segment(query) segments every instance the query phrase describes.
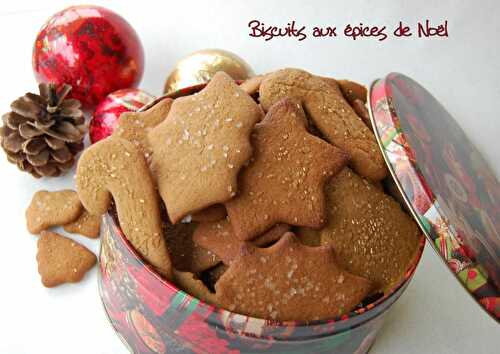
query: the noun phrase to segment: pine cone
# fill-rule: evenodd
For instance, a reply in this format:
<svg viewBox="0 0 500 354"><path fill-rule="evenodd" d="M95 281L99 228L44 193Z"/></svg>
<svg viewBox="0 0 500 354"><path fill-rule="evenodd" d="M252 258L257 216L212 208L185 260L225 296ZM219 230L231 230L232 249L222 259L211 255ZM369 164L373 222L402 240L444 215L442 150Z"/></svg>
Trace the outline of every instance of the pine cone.
<svg viewBox="0 0 500 354"><path fill-rule="evenodd" d="M0 129L0 143L7 155L8 161L17 165L20 170L27 172L38 178L44 176L58 176L68 171L74 163L76 154L84 148L83 140L87 130L83 113L80 109L81 105L77 99L65 99L72 87L64 84L58 91L54 84L39 84L40 95L28 93L14 101L11 105L12 112L2 115L3 125Z"/></svg>

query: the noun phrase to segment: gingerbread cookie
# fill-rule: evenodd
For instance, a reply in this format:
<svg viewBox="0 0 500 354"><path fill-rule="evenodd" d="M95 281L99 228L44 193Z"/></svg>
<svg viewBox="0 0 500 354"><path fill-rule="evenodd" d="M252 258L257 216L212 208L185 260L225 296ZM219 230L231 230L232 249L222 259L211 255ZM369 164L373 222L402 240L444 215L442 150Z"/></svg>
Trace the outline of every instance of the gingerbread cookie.
<svg viewBox="0 0 500 354"><path fill-rule="evenodd" d="M200 224L195 230L193 235L193 239L196 244L204 248L209 250L219 257L225 264L230 264L239 252L244 243L235 236L230 222L226 220L216 222ZM289 231L289 225L279 224L274 227L262 235L255 238L252 242L252 244L258 247L264 247L278 240L285 232Z"/></svg>
<svg viewBox="0 0 500 354"><path fill-rule="evenodd" d="M371 285L369 280L351 274L337 266L332 247L309 247L302 245L292 233L286 233L276 244L268 248L249 247L242 249L239 257L233 262L215 285L217 299L223 307L234 312L260 318L282 321L294 320L305 321L335 318L353 309L371 291Z"/></svg>
<svg viewBox="0 0 500 354"><path fill-rule="evenodd" d="M374 136L345 100L339 88L332 82L327 82L322 78L312 75L305 71L297 69L283 69L266 76L260 87L260 101L265 110L269 110L272 105L284 97L288 97L297 103L301 103L315 125L327 140L346 151L351 157L350 163L357 172L371 180L377 181L383 179L387 173L385 163Z"/></svg>
<svg viewBox="0 0 500 354"><path fill-rule="evenodd" d="M97 260L96 256L84 246L68 238L53 232L47 231L42 231L38 240L38 251L36 256L38 264L38 271L41 276L42 284L46 287L54 287L67 282L75 283L79 281L84 277L85 273L95 265Z"/></svg>
<svg viewBox="0 0 500 354"><path fill-rule="evenodd" d="M299 233L309 233L311 238L315 235L320 238L322 244L332 245L336 252L338 264L349 272L369 279L374 283L376 291L386 291L402 280L418 248L419 229L411 217L404 212L396 201L346 167L342 172L333 178L326 188L328 211L328 222L322 230L299 229Z"/></svg>
<svg viewBox="0 0 500 354"><path fill-rule="evenodd" d="M206 270L213 267L221 262L220 258L215 253L193 241L193 233L197 226L197 223L181 223L174 225L170 224L166 225L165 236L166 242L172 259L173 267L178 270L196 273Z"/></svg>
<svg viewBox="0 0 500 354"><path fill-rule="evenodd" d="M258 75L245 80L242 84L241 82L240 88L244 90L245 92L251 96L252 96L256 95L259 91L260 86L265 76L266 75Z"/></svg>
<svg viewBox="0 0 500 354"><path fill-rule="evenodd" d="M212 292L215 292L215 285L222 275L227 271L228 267L228 266L222 263L220 263L220 264L200 274L203 279L203 281Z"/></svg>
<svg viewBox="0 0 500 354"><path fill-rule="evenodd" d="M361 100L365 105L367 101L368 93L367 88L363 85L349 80L336 80L337 83L343 95L348 102L352 105L355 100Z"/></svg>
<svg viewBox="0 0 500 354"><path fill-rule="evenodd" d="M71 233L79 234L91 238L98 238L100 233L101 217L97 215L93 215L84 210L78 218L72 222L67 224L63 225L63 228L66 232Z"/></svg>
<svg viewBox="0 0 500 354"><path fill-rule="evenodd" d="M367 108L365 103L358 99L355 99L351 105L356 114L360 117L367 127L372 131L373 131L373 129L370 118L368 109Z"/></svg>
<svg viewBox="0 0 500 354"><path fill-rule="evenodd" d="M160 101L145 111L139 112L128 112L121 114L119 121L118 119L117 127L113 134L114 136L118 136L131 142L142 152L147 159L151 156L152 150L147 139L147 135L150 130L160 124L167 116L173 101L171 98L165 98Z"/></svg>
<svg viewBox="0 0 500 354"><path fill-rule="evenodd" d="M192 221L199 222L213 222L221 220L226 218L227 214L226 210L223 204L215 204L192 215Z"/></svg>
<svg viewBox="0 0 500 354"><path fill-rule="evenodd" d="M356 114L360 117L368 128L373 131L370 119L368 110L366 106L367 98L368 93L366 87L358 83L346 80L336 80L332 78L322 77L322 79L332 86L336 90L340 88L344 97L351 106Z"/></svg>
<svg viewBox="0 0 500 354"><path fill-rule="evenodd" d="M50 227L63 225L75 221L82 212L83 208L76 192L72 190L64 190L51 192L43 190L35 193L30 204L25 213L28 231L33 234L37 234Z"/></svg>
<svg viewBox="0 0 500 354"><path fill-rule="evenodd" d="M152 165L153 172L156 178L161 196L166 205L170 220L175 224L185 216L217 203L222 203L233 197L238 190L237 181L238 172L251 156L250 134L254 126L261 118L261 112L252 98L246 93L225 73L219 71L206 87L197 94L176 99L173 104L166 120L150 132L148 137L153 150Z"/></svg>
<svg viewBox="0 0 500 354"><path fill-rule="evenodd" d="M236 236L241 240L250 240L263 233L277 223L307 226L315 228L321 227L325 220L325 205L323 189L325 182L340 170L347 163L347 156L343 151L308 133L304 114L300 106L289 99L283 99L272 106L262 122L256 125L252 139L254 154L252 161L242 172L240 178L240 193L225 204Z"/></svg>
<svg viewBox="0 0 500 354"><path fill-rule="evenodd" d="M78 194L87 211L95 215L101 215L107 212L113 198L121 229L126 237L142 257L168 279L171 279L171 262L162 232L162 224L157 193L144 156L132 143L124 139L112 136L91 146L82 154L78 163L76 181Z"/></svg>
<svg viewBox="0 0 500 354"><path fill-rule="evenodd" d="M174 269L174 279L175 283L180 289L194 297L200 299L209 304L217 305L217 301L214 293L209 290L205 284L192 273L188 272L182 272Z"/></svg>

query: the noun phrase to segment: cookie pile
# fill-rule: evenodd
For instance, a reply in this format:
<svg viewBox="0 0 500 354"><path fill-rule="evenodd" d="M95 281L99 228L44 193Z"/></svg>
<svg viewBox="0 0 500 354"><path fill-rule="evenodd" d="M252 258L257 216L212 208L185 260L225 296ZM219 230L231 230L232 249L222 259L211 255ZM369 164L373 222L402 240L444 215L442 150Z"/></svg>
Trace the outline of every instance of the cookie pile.
<svg viewBox="0 0 500 354"><path fill-rule="evenodd" d="M307 321L332 318L352 310L368 297L387 291L402 279L418 248L418 230L414 222L381 187L387 171L367 118L365 88L356 83L319 77L297 69L285 69L251 79L239 86L225 73L219 71L201 92L174 99L164 99L145 112L123 114L115 134L85 150L79 162L76 181L79 197L86 210L95 215L106 213L113 199L121 229L138 253L165 277L187 292L207 302L238 313L266 319Z"/></svg>

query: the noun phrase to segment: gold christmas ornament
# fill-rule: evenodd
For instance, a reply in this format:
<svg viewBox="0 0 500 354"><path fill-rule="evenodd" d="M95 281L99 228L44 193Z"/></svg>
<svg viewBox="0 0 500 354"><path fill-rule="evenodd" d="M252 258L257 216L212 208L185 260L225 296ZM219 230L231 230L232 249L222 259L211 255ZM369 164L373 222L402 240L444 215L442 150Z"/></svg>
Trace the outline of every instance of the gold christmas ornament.
<svg viewBox="0 0 500 354"><path fill-rule="evenodd" d="M173 70L167 78L164 88L164 93L168 94L183 88L207 82L219 71L223 71L236 80L245 80L254 75L253 71L249 65L241 58L235 54L225 50L219 49L204 49L195 52L177 62Z"/></svg>

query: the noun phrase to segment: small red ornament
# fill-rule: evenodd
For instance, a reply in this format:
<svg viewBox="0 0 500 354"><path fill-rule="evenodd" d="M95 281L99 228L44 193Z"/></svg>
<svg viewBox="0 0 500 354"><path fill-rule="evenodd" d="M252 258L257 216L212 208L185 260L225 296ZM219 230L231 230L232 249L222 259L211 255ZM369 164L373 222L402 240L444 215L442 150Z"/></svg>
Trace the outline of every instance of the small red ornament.
<svg viewBox="0 0 500 354"><path fill-rule="evenodd" d="M119 89L135 87L139 82L143 74L144 56L142 45L134 29L119 15L102 7L84 5L70 7L55 14L47 21L38 34L33 48L32 63L37 82L50 82L59 85L66 83L73 87L70 96L81 101L85 109L92 109L110 93Z"/></svg>
<svg viewBox="0 0 500 354"><path fill-rule="evenodd" d="M97 107L90 122L89 133L91 143L94 143L111 135L115 128L121 114L125 112L134 112L136 111L146 104L152 101L154 97L147 93L138 89L122 89L108 95Z"/></svg>

